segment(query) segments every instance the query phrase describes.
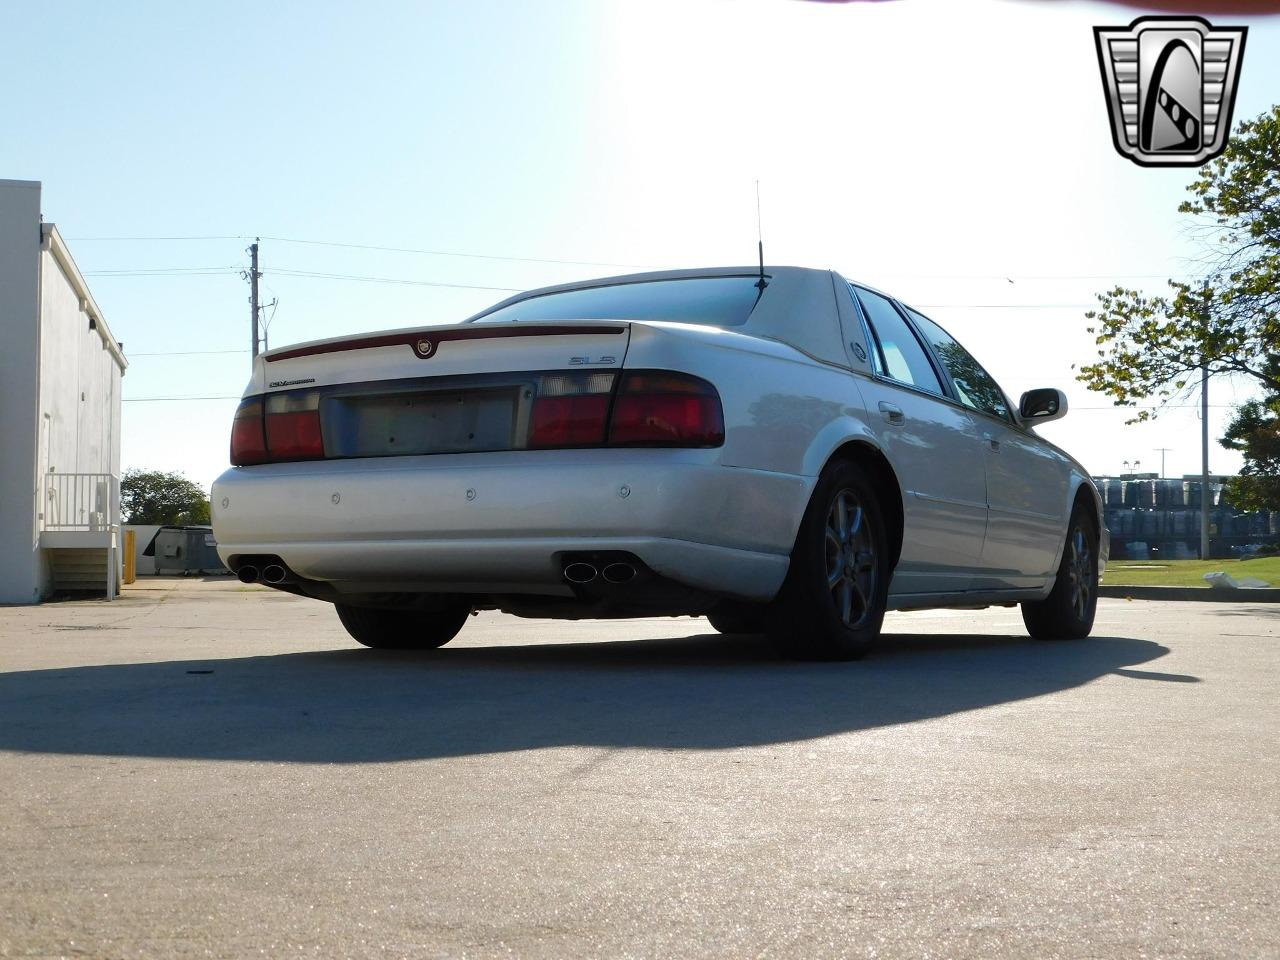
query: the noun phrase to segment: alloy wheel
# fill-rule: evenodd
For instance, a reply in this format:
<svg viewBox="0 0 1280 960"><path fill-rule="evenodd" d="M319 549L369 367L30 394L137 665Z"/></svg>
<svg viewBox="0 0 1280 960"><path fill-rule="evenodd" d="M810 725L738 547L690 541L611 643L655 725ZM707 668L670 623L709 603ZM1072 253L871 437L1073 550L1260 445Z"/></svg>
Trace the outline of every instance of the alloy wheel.
<svg viewBox="0 0 1280 960"><path fill-rule="evenodd" d="M1093 585L1092 559L1085 533L1081 527L1075 527L1070 542L1070 554L1067 567L1070 587L1070 597L1072 610L1078 621L1085 621Z"/></svg>
<svg viewBox="0 0 1280 960"><path fill-rule="evenodd" d="M846 488L837 493L828 511L825 533L826 582L837 612L846 628L857 628L870 613L875 592L877 571L874 539L863 507L854 491Z"/></svg>

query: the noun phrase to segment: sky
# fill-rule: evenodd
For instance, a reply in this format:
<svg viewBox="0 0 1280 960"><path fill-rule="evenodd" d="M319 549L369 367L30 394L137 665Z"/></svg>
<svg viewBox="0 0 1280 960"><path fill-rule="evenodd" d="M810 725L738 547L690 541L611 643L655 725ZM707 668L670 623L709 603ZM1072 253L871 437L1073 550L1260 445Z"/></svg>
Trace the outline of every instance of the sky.
<svg viewBox="0 0 1280 960"><path fill-rule="evenodd" d="M1115 474L1134 461L1172 476L1200 471L1198 399L1139 426L1074 380L1076 367L1097 355L1084 316L1096 293L1118 283L1160 293L1166 277L1188 277L1201 251L1176 209L1195 171L1138 167L1113 150L1091 27L1124 25L1143 12L1109 3L930 0L842 4L771 0L475 0L468 2L101 4L74 1L32 6L0 36L0 177L43 181L44 219L57 223L131 363L124 381L123 466L181 471L206 488L226 466L230 418L250 373L247 244L259 236L271 346L378 329L457 321L518 289L645 269L754 263L756 248L755 182L759 180L766 262L832 268L900 296L951 330L1014 396L1041 385L1065 389L1071 413L1040 430L1098 474ZM1222 14L1214 22L1250 26L1235 113L1237 123L1280 102L1280 18ZM1247 383L1211 383L1211 470L1230 473L1241 460L1215 442Z"/></svg>

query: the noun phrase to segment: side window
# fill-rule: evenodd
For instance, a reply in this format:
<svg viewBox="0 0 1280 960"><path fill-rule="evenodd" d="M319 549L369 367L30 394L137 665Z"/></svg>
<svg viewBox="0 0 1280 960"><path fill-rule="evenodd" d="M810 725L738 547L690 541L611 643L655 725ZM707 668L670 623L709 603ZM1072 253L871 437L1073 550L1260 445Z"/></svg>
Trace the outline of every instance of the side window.
<svg viewBox="0 0 1280 960"><path fill-rule="evenodd" d="M868 319L875 343L873 347L873 365L879 374L939 395L944 392L932 365L916 337L892 303L886 298L855 286L854 292Z"/></svg>
<svg viewBox="0 0 1280 960"><path fill-rule="evenodd" d="M905 308L917 327L929 342L946 369L960 401L971 408L987 413L1004 420L1010 420L1010 412L1000 389L993 378L982 368L968 351L938 325L910 308Z"/></svg>

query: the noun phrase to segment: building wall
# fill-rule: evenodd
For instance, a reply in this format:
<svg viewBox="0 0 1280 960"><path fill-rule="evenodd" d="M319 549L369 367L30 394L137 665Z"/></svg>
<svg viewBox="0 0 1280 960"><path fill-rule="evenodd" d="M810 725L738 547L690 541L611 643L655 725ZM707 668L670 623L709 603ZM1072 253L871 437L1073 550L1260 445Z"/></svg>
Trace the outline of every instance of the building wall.
<svg viewBox="0 0 1280 960"><path fill-rule="evenodd" d="M126 363L55 225L41 222L39 183L0 180L0 451L0 603L32 603L51 593L50 556L53 547L87 547L110 542L112 525L119 523L118 504L111 515L97 507L114 485L108 480L83 480L84 502L60 492L61 502L50 494L59 485L49 473L119 476L121 380ZM53 516L81 526L51 531L47 526Z"/></svg>
<svg viewBox="0 0 1280 960"><path fill-rule="evenodd" d="M89 318L71 281L49 248L41 253L42 294L41 299L40 385L41 441L37 456L39 475L44 476L51 468L61 473L119 473L119 406L121 370L100 334L89 326Z"/></svg>
<svg viewBox="0 0 1280 960"><path fill-rule="evenodd" d="M40 185L35 182L0 180L0 443L4 444L0 461L0 603L31 603L41 596L41 563L36 505L38 494L36 451L38 425L38 337L41 236Z"/></svg>

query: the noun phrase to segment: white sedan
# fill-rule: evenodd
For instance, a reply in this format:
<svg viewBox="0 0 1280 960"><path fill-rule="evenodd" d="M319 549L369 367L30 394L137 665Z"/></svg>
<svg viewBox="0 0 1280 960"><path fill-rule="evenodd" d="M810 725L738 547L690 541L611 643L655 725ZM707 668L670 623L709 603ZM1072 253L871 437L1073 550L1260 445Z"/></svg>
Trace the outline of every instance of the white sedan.
<svg viewBox="0 0 1280 960"><path fill-rule="evenodd" d="M520 616L578 618L705 614L723 632L765 632L788 655L813 658L860 657L878 635L885 610L1020 604L1029 632L1039 638L1085 637L1091 629L1108 541L1099 497L1084 467L1033 430L1067 412L1060 390L1030 390L1016 408L972 356L937 324L894 298L825 270L778 267L670 271L589 281L520 293L459 324L356 335L281 348L260 355L232 426L231 467L212 487L213 523L221 557L240 578L330 602L355 640L373 647L436 648L456 635L474 609L497 609Z"/></svg>

